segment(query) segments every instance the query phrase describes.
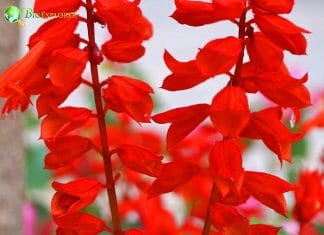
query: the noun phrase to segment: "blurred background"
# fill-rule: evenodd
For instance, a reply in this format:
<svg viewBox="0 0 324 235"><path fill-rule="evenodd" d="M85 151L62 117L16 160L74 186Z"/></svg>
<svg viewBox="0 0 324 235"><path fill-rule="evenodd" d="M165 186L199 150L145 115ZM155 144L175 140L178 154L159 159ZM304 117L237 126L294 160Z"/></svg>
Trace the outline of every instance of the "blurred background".
<svg viewBox="0 0 324 235"><path fill-rule="evenodd" d="M22 115L17 112L0 122L0 156L1 160L0 169L0 234L16 234L33 235L42 234L35 227L46 230L53 226L49 221L49 206L52 193L50 188L51 174L43 169L43 161L46 150L41 142L37 141L39 134L38 123L34 109ZM155 99L158 105L155 112L163 111L171 108L202 102L210 103L213 96L226 82L225 77L219 76L204 83L190 90L172 93L159 88L163 80L169 73L163 61L162 52L166 49L179 60L187 61L194 57L198 49L202 47L212 39L230 35L236 35L236 28L230 23L226 22L195 28L179 24L170 17L174 9L173 0L142 0L141 5L145 16L153 23L155 33L153 38L146 43L146 55L131 66L123 66L119 67L113 64L105 64L102 68L102 79L117 70L121 74L133 74L148 81L155 90ZM293 56L287 53L285 59L290 70L295 77L300 77L308 71L309 79L307 86L311 92L314 106L306 109L304 113L304 118L313 117L324 105L324 0L296 0L295 9L287 18L292 20L296 24L310 30L312 34L307 35L308 43L308 56ZM294 161L293 165L284 164L282 170L274 157L255 157L261 155L272 155L261 143L254 144L246 153L244 165L247 169L269 171L286 178L292 177L302 168L313 169L319 166L320 159L324 153L324 130L319 128L315 128L308 134L306 139L296 144L293 149ZM16 24L11 25L0 19L0 66L1 72L12 63L27 52L27 44L29 36L45 21L41 19L24 19L25 27L20 27ZM81 90L70 97L65 104L79 106L90 103L91 95L86 91ZM248 98L256 109L270 103L260 96L254 95ZM167 128L148 123L144 128L153 129L164 137ZM99 44L107 39L107 30L98 26L97 32ZM1 13L8 5L18 5L18 1L1 0L0 5ZM23 8L33 8L33 0L22 0L19 4ZM86 30L81 26L79 31L86 39ZM178 202L170 202L177 211Z"/></svg>

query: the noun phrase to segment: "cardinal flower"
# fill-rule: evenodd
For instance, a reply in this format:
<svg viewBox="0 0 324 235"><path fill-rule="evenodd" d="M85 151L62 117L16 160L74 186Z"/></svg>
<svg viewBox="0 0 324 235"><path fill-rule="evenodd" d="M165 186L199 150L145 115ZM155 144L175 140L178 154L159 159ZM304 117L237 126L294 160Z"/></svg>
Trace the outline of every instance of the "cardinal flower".
<svg viewBox="0 0 324 235"><path fill-rule="evenodd" d="M6 114L13 110L17 110L20 106L21 111L24 111L28 106L30 102L30 96L33 94L40 92L40 91L36 89L38 84L43 82L47 74L47 69L40 64L40 59L43 53L46 46L45 42L41 41L34 46L23 58L16 63L9 67L0 77L0 97L8 99L2 109L2 113Z"/></svg>
<svg viewBox="0 0 324 235"><path fill-rule="evenodd" d="M153 102L150 93L153 93L153 89L149 85L142 81L133 78L122 76L111 76L107 81L108 87L104 91L104 99L106 103L107 109L111 109L116 112L121 112L126 113L136 121L141 122L149 122L151 113L153 108Z"/></svg>
<svg viewBox="0 0 324 235"><path fill-rule="evenodd" d="M68 183L62 184L64 183L55 182L52 184L53 188L57 191L53 197L51 205L51 214L55 217L68 214L73 214L80 211L84 208L92 203L96 198L96 197L101 190L103 185L96 180L92 179L82 178L78 179Z"/></svg>
<svg viewBox="0 0 324 235"><path fill-rule="evenodd" d="M112 38L102 46L102 53L110 60L120 62L130 62L135 60L144 55L145 49L142 45L143 41L148 40L152 35L153 31L151 23L142 15L142 11L138 6L139 1L117 0L109 1L97 0L94 6L96 8L98 17L100 18L101 22L106 24L110 33Z"/></svg>
<svg viewBox="0 0 324 235"><path fill-rule="evenodd" d="M306 224L312 220L318 213L324 209L324 191L323 178L323 174L317 171L302 171L299 177L299 180L295 186L294 190L296 203L294 209L293 214L296 219L302 224Z"/></svg>

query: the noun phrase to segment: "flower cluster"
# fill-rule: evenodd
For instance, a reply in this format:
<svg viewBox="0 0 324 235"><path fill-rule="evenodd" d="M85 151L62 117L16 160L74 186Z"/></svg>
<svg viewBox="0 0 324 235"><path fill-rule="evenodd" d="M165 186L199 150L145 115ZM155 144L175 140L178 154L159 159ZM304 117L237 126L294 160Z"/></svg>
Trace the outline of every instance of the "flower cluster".
<svg viewBox="0 0 324 235"><path fill-rule="evenodd" d="M214 0L209 2L180 0L175 0L176 10L171 16L180 23L195 27L227 20L238 26L238 35L212 40L200 49L193 60L182 62L174 58L169 52L165 51L164 60L171 73L163 82L162 88L173 91L189 89L215 76L224 74L229 77L228 84L214 96L210 104L197 104L178 108L153 116L154 121L161 124L170 123L167 135L167 146L174 158L165 168L150 188L149 195L153 196L174 190L185 183L205 181L206 188L187 196L196 202L207 189L206 199L210 203L195 203L191 211L206 222L202 233L216 232L218 234L278 234L279 228L263 225L250 225L248 219L238 211L238 207L252 197L281 215L285 215L287 211L284 193L293 189L289 183L271 174L245 170L242 165L243 139L262 140L266 147L278 156L280 163L291 160L290 146L302 137L301 133L293 133L282 121L283 109L291 109L299 120L301 109L310 105L310 95L304 84L307 80L307 74L301 79L293 78L284 62L284 51L299 55L306 54L306 40L303 34L309 32L279 15L291 12L294 1L236 0ZM246 93L260 93L275 105L260 110L252 111ZM205 122L208 117L211 121L203 135L195 133L199 124ZM191 148L200 149L195 156L187 156L180 150ZM196 146L184 145L192 131L189 139L197 135L196 141L190 142ZM173 171L173 165L177 165L177 172ZM203 159L209 154L208 163Z"/></svg>

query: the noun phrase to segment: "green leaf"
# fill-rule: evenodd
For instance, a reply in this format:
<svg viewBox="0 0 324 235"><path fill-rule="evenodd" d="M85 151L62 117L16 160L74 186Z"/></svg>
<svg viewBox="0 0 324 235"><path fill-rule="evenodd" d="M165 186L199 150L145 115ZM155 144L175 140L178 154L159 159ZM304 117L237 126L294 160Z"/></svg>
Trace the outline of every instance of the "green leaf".
<svg viewBox="0 0 324 235"><path fill-rule="evenodd" d="M38 145L35 145L31 146L27 146L26 151L26 178L25 176L27 188L43 188L48 185L48 183L50 179L50 173L44 169L43 170L44 162L44 156L46 155L46 151L44 146Z"/></svg>

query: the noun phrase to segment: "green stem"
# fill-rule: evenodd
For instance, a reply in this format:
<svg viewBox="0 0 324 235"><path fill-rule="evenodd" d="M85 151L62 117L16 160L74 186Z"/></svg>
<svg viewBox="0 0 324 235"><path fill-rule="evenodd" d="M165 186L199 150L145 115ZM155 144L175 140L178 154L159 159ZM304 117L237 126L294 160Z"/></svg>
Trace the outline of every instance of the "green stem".
<svg viewBox="0 0 324 235"><path fill-rule="evenodd" d="M97 113L98 124L99 128L100 137L102 148L102 153L104 162L105 174L107 186L107 190L109 201L109 206L111 211L112 221L114 231L114 235L122 235L122 231L116 193L114 180L113 175L111 158L110 157L106 126L105 117L105 112L103 106L102 96L98 70L97 61L95 56L94 51L97 50L95 39L95 22L93 12L93 7L92 0L86 0L87 18L87 23L89 42L88 46L89 50L89 57L91 68L91 72L93 88L94 95Z"/></svg>

